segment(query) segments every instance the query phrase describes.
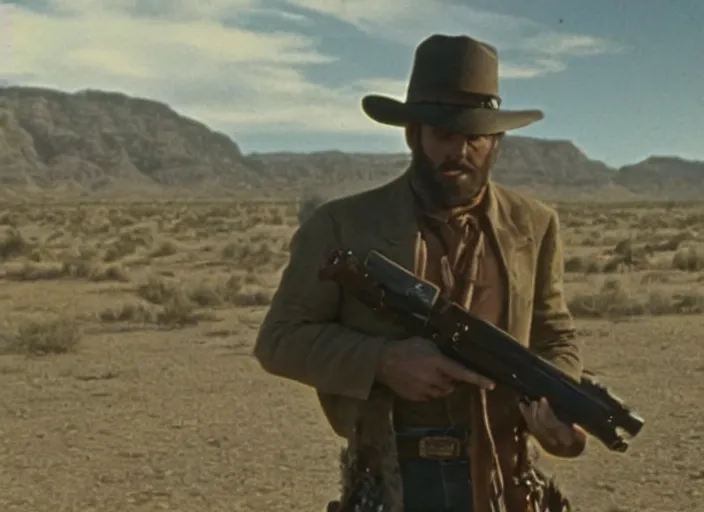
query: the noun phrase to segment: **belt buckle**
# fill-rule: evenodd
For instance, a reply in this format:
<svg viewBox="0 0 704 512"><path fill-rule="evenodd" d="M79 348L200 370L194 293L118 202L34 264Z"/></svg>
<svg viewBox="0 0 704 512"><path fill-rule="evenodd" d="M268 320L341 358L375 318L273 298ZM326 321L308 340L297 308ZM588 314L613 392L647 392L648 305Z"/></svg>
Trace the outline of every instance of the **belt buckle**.
<svg viewBox="0 0 704 512"><path fill-rule="evenodd" d="M460 440L455 437L449 436L429 436L423 437L419 440L419 454L421 458L430 459L441 459L456 458L460 456L462 447Z"/></svg>

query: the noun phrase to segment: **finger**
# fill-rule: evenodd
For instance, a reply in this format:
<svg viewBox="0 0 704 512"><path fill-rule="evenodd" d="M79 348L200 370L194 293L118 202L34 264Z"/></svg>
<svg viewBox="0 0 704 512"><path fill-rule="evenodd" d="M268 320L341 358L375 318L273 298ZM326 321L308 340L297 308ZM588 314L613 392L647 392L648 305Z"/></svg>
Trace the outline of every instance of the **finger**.
<svg viewBox="0 0 704 512"><path fill-rule="evenodd" d="M436 391L434 391L430 388L419 388L412 391L407 392L402 395L404 399L415 402L425 402L439 397L439 393Z"/></svg>
<svg viewBox="0 0 704 512"><path fill-rule="evenodd" d="M572 443L577 436L577 433L572 425L562 422L556 415L550 406L548 400L544 398L541 401L541 421L548 431L563 444L567 445Z"/></svg>
<svg viewBox="0 0 704 512"><path fill-rule="evenodd" d="M418 377L425 387L433 387L448 391L455 389L456 381L447 376L436 368L431 367Z"/></svg>
<svg viewBox="0 0 704 512"><path fill-rule="evenodd" d="M531 413L532 431L535 436L552 445L556 443L555 437L552 433L542 421L542 409L539 401L531 403Z"/></svg>
<svg viewBox="0 0 704 512"><path fill-rule="evenodd" d="M571 445L577 438L577 434L573 426L563 422L555 415L546 399L542 399L540 407L540 420L549 439L553 439L553 444L560 444L566 446Z"/></svg>
<svg viewBox="0 0 704 512"><path fill-rule="evenodd" d="M541 400L540 405L542 413L542 417L543 421L547 424L556 426L562 424L562 423L559 419L554 412L547 399L544 396Z"/></svg>
<svg viewBox="0 0 704 512"><path fill-rule="evenodd" d="M534 405L533 401L528 403L523 403L519 404L520 408L525 420L527 428L534 433L538 427L535 423L534 414Z"/></svg>
<svg viewBox="0 0 704 512"><path fill-rule="evenodd" d="M531 415L532 421L536 428L542 432L544 431L544 426L540 420L540 402L533 402L531 405Z"/></svg>
<svg viewBox="0 0 704 512"><path fill-rule="evenodd" d="M495 388L495 383L491 380L483 376L469 370L449 360L443 359L438 368L440 372L449 378L458 381L476 385L482 388L491 390Z"/></svg>
<svg viewBox="0 0 704 512"><path fill-rule="evenodd" d="M431 391L440 395L441 396L445 396L451 393L456 389L453 382L443 378L439 376L437 380L429 383L428 387Z"/></svg>
<svg viewBox="0 0 704 512"><path fill-rule="evenodd" d="M547 429L555 429L559 427L559 421L552 411L546 399L545 398L541 398L538 404L537 411L539 423Z"/></svg>
<svg viewBox="0 0 704 512"><path fill-rule="evenodd" d="M523 395L522 395L518 397L517 401L522 404L526 406L530 405L531 401L527 396Z"/></svg>
<svg viewBox="0 0 704 512"><path fill-rule="evenodd" d="M583 447L586 445L587 439L587 435L585 430L580 427L576 425L573 425L574 440L578 443Z"/></svg>
<svg viewBox="0 0 704 512"><path fill-rule="evenodd" d="M419 401L426 401L443 398L449 394L446 389L429 386L419 393Z"/></svg>
<svg viewBox="0 0 704 512"><path fill-rule="evenodd" d="M449 395L450 394L446 391L441 389L435 388L429 388L425 393L425 397L428 399L438 399L443 398Z"/></svg>
<svg viewBox="0 0 704 512"><path fill-rule="evenodd" d="M454 382L438 373L429 373L431 374L424 375L417 383L419 389L417 395L418 393L425 400L440 398L449 395L455 388Z"/></svg>
<svg viewBox="0 0 704 512"><path fill-rule="evenodd" d="M526 424L526 427L530 430L532 430L533 423L531 415L531 411L530 402L519 402L518 405L519 410L523 417Z"/></svg>

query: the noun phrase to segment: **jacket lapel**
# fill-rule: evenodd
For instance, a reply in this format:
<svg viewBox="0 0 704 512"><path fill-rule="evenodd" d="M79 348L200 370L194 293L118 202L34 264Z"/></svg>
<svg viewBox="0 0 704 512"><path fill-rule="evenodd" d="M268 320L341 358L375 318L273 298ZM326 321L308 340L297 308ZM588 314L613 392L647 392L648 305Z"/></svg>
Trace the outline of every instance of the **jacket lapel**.
<svg viewBox="0 0 704 512"><path fill-rule="evenodd" d="M523 249L533 241L532 235L524 217L517 215L512 206L505 196L501 187L490 181L488 193L490 197L487 211L491 232L494 237L499 249L498 256L505 272L508 291L506 298L507 313L506 317L507 321L506 329L510 334L515 331L517 324L516 298L519 292L518 258L521 254Z"/></svg>
<svg viewBox="0 0 704 512"><path fill-rule="evenodd" d="M414 205L409 172L407 171L388 185L388 193L384 198L383 208L389 211L390 215L381 215L377 220L379 228L379 241L374 248L395 261L405 268L414 272L420 276L424 276L425 258L421 237Z"/></svg>
<svg viewBox="0 0 704 512"><path fill-rule="evenodd" d="M405 268L414 272L421 277L425 276L426 256L425 246L421 238L410 181L410 171L406 172L388 184L381 209L371 208L369 213L373 216L375 211L388 210L391 214L379 216L377 236L372 247L398 263ZM506 277L508 291L506 299L507 315L506 331L512 333L516 330L517 322L516 299L520 292L519 259L525 256L524 251L533 241L532 231L524 215L520 215L514 208L500 185L490 182L488 190L487 216L489 221L490 231L499 249L498 256Z"/></svg>

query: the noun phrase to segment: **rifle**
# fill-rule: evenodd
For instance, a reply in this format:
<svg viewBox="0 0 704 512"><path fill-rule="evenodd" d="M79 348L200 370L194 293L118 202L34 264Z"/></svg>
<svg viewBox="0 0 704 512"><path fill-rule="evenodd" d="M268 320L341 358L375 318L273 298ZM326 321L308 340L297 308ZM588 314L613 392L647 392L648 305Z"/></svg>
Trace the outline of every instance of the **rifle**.
<svg viewBox="0 0 704 512"><path fill-rule="evenodd" d="M622 453L628 450L628 443L620 431L636 437L644 425L644 420L624 405L621 400L611 395L606 388L584 374L578 381L530 351L510 335L492 324L474 316L465 309L441 296L439 287L418 277L377 251L371 250L361 266L352 251L338 248L319 272L319 279L336 282L347 292L380 315L408 327L416 334L434 340L443 354L468 368L512 389L525 400L534 401L545 396L559 420L567 423L580 425L585 431L598 439L610 450Z"/></svg>

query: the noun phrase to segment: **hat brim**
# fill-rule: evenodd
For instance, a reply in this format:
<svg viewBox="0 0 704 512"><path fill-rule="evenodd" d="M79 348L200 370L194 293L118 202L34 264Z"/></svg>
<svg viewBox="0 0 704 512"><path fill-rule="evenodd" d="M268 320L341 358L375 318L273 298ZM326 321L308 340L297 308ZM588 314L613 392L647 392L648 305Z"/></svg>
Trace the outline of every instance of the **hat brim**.
<svg viewBox="0 0 704 512"><path fill-rule="evenodd" d="M423 103L404 103L389 97L374 95L367 95L362 100L362 109L370 118L380 123L393 126L404 126L410 123L417 122L453 132L469 135L483 135L494 134L522 128L542 119L545 115L539 110L495 110L483 108L476 108L454 105Z"/></svg>

